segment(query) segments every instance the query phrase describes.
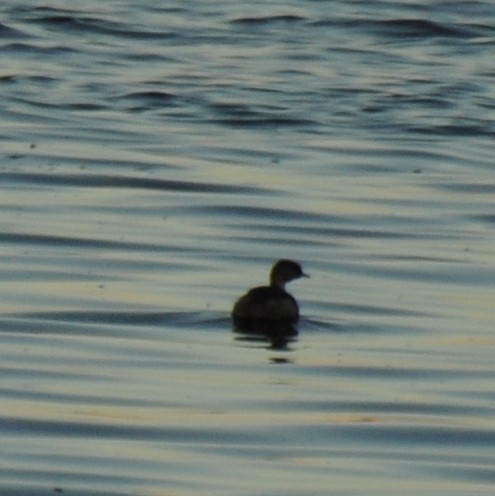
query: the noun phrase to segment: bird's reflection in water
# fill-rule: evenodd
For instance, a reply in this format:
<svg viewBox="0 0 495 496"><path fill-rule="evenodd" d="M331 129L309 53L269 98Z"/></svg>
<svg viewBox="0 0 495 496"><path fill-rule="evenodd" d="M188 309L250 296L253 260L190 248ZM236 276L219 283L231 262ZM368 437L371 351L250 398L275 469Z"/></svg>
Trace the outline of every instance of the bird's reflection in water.
<svg viewBox="0 0 495 496"><path fill-rule="evenodd" d="M237 335L238 341L266 342L270 343L270 348L275 349L286 349L289 343L297 340L298 331L294 323L275 320L257 320L239 319L233 318L233 330Z"/></svg>

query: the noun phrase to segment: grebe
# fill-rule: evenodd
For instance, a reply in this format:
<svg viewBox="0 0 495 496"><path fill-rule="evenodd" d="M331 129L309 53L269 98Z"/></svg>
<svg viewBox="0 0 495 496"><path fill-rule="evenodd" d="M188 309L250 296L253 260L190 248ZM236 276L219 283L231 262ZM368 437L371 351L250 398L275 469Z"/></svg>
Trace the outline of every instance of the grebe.
<svg viewBox="0 0 495 496"><path fill-rule="evenodd" d="M275 263L270 272L270 285L257 287L250 290L244 295L238 299L233 308L232 315L234 321L275 321L291 323L297 322L299 315L299 310L298 305L294 297L285 291L285 285L291 281L303 277L310 277L303 272L300 265L294 261L283 259Z"/></svg>

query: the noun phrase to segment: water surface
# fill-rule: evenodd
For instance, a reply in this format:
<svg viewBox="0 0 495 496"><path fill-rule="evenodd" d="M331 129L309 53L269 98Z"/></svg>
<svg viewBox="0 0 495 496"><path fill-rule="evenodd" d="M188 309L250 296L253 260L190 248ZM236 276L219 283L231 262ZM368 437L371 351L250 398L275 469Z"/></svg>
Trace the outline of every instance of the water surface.
<svg viewBox="0 0 495 496"><path fill-rule="evenodd" d="M1 7L0 186L1 493L16 495L280 495L481 495L493 493L495 440L494 333L495 230L493 173L495 8L488 2L256 2L248 4L216 1L159 5L153 2L11 2ZM298 259L312 278L290 285L303 310L298 335L279 346L265 339L232 332L229 312L234 300L247 289L266 280L271 264L278 258Z"/></svg>

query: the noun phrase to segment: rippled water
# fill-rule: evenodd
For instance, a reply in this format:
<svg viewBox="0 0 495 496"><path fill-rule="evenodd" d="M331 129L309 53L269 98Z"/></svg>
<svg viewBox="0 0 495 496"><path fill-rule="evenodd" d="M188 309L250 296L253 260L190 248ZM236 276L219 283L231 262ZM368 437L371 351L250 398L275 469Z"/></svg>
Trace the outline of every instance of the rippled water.
<svg viewBox="0 0 495 496"><path fill-rule="evenodd" d="M0 8L0 158L0 433L0 491L2 495L359 495L492 495L495 484L495 337L494 333L495 233L494 141L495 77L495 5L491 2L288 1L261 2L5 1ZM300 260L311 278L290 285L303 310L298 336L279 347L265 339L232 332L229 311L235 299L249 287L263 283L274 260L284 257Z"/></svg>

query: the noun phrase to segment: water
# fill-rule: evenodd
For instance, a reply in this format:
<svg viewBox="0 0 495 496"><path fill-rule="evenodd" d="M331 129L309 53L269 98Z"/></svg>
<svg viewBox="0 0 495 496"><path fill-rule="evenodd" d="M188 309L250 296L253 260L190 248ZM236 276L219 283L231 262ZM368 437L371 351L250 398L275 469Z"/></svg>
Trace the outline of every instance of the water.
<svg viewBox="0 0 495 496"><path fill-rule="evenodd" d="M495 483L494 364L495 199L493 181L495 84L495 6L490 2L409 2L311 1L234 3L211 0L207 2L5 2L0 8L0 144L0 360L0 487L2 495L334 495L492 495ZM235 299L249 287L265 282L272 261L284 257L300 260L311 278L290 285L303 310L298 336L279 347L262 338L232 333L229 311Z"/></svg>

